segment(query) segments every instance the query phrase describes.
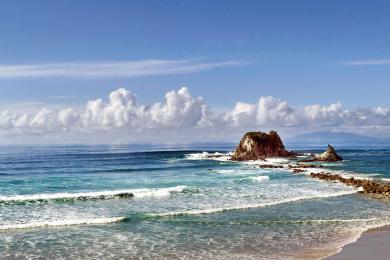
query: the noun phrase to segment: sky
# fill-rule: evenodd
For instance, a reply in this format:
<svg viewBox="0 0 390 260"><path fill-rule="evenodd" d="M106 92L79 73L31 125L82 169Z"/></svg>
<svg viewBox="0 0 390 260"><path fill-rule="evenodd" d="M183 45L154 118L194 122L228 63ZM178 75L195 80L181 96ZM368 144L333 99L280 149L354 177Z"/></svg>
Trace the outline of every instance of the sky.
<svg viewBox="0 0 390 260"><path fill-rule="evenodd" d="M390 108L390 3L386 1L277 1L173 1L115 1L83 0L33 1L3 0L0 6L0 144L9 143L108 142L154 142L231 141L247 130L267 130L272 128L289 135L322 130L345 131L374 136L389 137ZM188 140L188 132L194 137Z"/></svg>

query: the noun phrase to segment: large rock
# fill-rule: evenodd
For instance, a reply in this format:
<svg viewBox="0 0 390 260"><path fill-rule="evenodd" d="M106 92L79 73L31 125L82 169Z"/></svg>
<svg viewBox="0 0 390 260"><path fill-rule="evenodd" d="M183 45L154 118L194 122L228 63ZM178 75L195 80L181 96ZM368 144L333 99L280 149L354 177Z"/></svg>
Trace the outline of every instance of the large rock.
<svg viewBox="0 0 390 260"><path fill-rule="evenodd" d="M282 141L278 134L274 131L270 131L268 134L263 132L249 132L244 135L237 147L231 159L238 161L251 160L255 160L264 159L268 157L287 157L296 155L295 153L286 150Z"/></svg>
<svg viewBox="0 0 390 260"><path fill-rule="evenodd" d="M332 162L339 161L343 160L343 158L337 154L333 146L332 146L328 144L328 150L321 154L316 156L314 159L314 160L319 161L323 161Z"/></svg>

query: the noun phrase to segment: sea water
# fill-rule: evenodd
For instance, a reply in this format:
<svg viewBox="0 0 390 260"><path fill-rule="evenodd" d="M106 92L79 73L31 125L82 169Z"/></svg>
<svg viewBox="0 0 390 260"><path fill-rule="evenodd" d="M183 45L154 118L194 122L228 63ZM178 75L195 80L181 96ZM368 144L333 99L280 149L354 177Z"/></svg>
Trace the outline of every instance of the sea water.
<svg viewBox="0 0 390 260"><path fill-rule="evenodd" d="M346 160L336 163L324 163L325 169L311 169L301 174L294 174L287 168L287 164L295 164L296 160L273 158L266 161L234 162L228 160L234 146L211 146L174 149L176 148L119 146L5 147L0 148L0 258L41 259L81 258L86 259L149 258L190 259L196 258L209 259L315 259L338 251L340 247L355 240L365 229L390 224L390 204L385 200L380 200L358 193L357 189L338 183L328 182L310 178L310 171L325 171L344 175L385 181L390 179L390 149L343 149L338 151ZM286 168L260 169L259 164L281 165ZM302 150L303 153L315 152L319 150Z"/></svg>

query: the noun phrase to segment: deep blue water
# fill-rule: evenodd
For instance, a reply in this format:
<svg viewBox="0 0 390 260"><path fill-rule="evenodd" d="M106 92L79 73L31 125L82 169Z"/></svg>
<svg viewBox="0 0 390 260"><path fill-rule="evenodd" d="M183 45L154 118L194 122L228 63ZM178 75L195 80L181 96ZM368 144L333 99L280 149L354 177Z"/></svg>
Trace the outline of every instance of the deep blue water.
<svg viewBox="0 0 390 260"><path fill-rule="evenodd" d="M229 146L214 146L171 148L145 147L117 146L20 147L3 147L0 151L0 258L122 258L239 258L280 259L306 257L310 259L325 255L357 237L360 233L368 228L390 223L390 209L388 201L375 199L358 193L356 189L339 184L312 179L306 174L293 174L286 169L260 169L256 167L260 162L237 163L225 160L233 147ZM351 176L383 180L390 179L390 149L348 149L344 148L338 151L344 158L344 162L324 164L326 171ZM272 159L267 164L293 165L296 160ZM217 159L208 159L209 155L217 152L225 155ZM302 150L302 152L321 152L318 150Z"/></svg>

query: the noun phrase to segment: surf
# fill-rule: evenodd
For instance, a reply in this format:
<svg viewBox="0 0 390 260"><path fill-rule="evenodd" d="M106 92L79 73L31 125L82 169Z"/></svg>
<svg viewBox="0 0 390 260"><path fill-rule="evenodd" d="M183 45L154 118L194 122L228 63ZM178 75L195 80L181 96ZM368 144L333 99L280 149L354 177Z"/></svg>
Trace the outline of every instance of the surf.
<svg viewBox="0 0 390 260"><path fill-rule="evenodd" d="M71 202L93 200L118 199L130 198L159 197L163 197L168 196L175 193L180 193L186 191L187 186L182 185L178 186L166 188L144 188L140 189L120 190L99 191L95 192L66 193L59 193L37 194L22 195L6 196L0 196L0 205L34 203L66 202Z"/></svg>
<svg viewBox="0 0 390 260"><path fill-rule="evenodd" d="M0 227L0 231L14 230L21 229L30 229L35 228L54 227L69 226L82 225L101 225L108 224L125 221L128 217L111 217L109 218L100 218L82 219L62 220L48 221L36 222L16 224L1 225Z"/></svg>

